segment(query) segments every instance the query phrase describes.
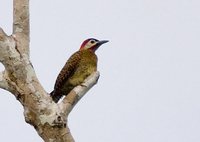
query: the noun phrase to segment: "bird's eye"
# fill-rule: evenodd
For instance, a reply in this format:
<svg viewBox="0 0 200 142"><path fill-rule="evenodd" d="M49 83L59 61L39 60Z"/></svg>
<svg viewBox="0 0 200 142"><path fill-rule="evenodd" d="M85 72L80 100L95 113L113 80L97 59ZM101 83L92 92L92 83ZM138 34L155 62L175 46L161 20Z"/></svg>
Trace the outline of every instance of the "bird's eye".
<svg viewBox="0 0 200 142"><path fill-rule="evenodd" d="M91 40L90 43L93 44L96 42L93 40Z"/></svg>

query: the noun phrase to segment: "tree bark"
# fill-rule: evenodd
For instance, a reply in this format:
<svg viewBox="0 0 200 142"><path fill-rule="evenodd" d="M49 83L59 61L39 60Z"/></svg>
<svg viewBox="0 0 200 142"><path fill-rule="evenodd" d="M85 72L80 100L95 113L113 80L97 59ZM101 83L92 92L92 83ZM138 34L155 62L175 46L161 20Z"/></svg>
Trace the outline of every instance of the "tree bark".
<svg viewBox="0 0 200 142"><path fill-rule="evenodd" d="M0 72L0 88L4 89L12 93L22 105L24 109L24 113L25 121L34 127L35 129L45 142L74 142L73 138L68 127L67 119L69 114L78 101L82 98L91 87L97 83L99 76L99 72L95 72L85 80L85 82L74 88L62 101L58 103L54 103L48 93L44 89L40 83L36 75L33 67L30 60L29 51L29 42L30 38L29 23L29 0L13 0L13 33L9 37L0 27L0 62L4 65L5 69L4 71Z"/></svg>

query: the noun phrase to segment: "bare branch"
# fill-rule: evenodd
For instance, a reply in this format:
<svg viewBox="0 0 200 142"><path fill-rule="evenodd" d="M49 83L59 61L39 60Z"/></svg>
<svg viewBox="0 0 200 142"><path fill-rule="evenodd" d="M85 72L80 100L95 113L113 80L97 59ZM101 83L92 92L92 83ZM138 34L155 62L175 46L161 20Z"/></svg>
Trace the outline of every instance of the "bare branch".
<svg viewBox="0 0 200 142"><path fill-rule="evenodd" d="M61 109L62 109L64 113L68 115L79 100L94 86L97 82L100 75L101 74L97 71L92 74L87 78L86 79L82 84L74 88L63 100L59 105Z"/></svg>
<svg viewBox="0 0 200 142"><path fill-rule="evenodd" d="M6 90L11 93L15 95L16 98L18 98L19 92L18 93L18 88L15 83L10 80L9 79L7 75L6 71L2 71L1 73L0 71L0 88Z"/></svg>
<svg viewBox="0 0 200 142"><path fill-rule="evenodd" d="M0 88L5 89L3 90L8 90L9 87L7 82L4 76L5 71L1 72L0 73Z"/></svg>
<svg viewBox="0 0 200 142"><path fill-rule="evenodd" d="M13 0L13 5L14 9L13 14L13 33L22 33L26 35L27 36L29 36L29 0Z"/></svg>
<svg viewBox="0 0 200 142"><path fill-rule="evenodd" d="M7 36L4 31L0 27L0 62L5 66L5 71L0 72L0 88L7 90L13 94L20 101L24 108L25 121L35 127L36 130L45 142L74 142L73 138L68 127L67 117L70 112L76 104L86 93L89 89L97 83L99 76L99 72L95 72L85 80L85 82L80 85L76 87L64 98L62 102L58 104L53 102L51 98L46 92L38 80L33 67L30 60L29 55L29 4L29 0L13 0L13 32L11 36Z"/></svg>
<svg viewBox="0 0 200 142"><path fill-rule="evenodd" d="M29 0L13 0L13 8L14 6L13 15L13 37L16 39L17 45L19 52L27 54L29 57L29 39L30 41L29 32Z"/></svg>
<svg viewBox="0 0 200 142"><path fill-rule="evenodd" d="M6 33L5 33L1 27L0 28L0 41L4 41L5 37L7 37Z"/></svg>

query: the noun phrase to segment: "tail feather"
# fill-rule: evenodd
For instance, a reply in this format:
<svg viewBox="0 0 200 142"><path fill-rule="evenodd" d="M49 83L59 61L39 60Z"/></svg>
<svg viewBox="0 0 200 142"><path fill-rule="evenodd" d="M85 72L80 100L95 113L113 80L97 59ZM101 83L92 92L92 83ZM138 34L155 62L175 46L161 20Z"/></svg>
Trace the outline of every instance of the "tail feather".
<svg viewBox="0 0 200 142"><path fill-rule="evenodd" d="M55 91L52 91L50 94L50 95L55 103L57 103L61 98L63 96L58 93L55 93Z"/></svg>

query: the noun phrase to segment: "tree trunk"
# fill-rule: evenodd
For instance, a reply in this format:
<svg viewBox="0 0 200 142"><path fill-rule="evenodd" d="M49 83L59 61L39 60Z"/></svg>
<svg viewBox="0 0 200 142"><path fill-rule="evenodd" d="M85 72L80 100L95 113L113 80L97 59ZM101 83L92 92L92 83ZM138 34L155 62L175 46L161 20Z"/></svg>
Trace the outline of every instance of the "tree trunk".
<svg viewBox="0 0 200 142"><path fill-rule="evenodd" d="M29 53L29 13L29 0L13 0L13 33L9 37L0 27L0 62L4 65L5 69L4 71L0 72L0 88L4 89L12 93L23 106L24 110L24 115L26 122L32 125L45 142L74 142L73 138L68 127L67 120L69 114L78 101L82 98L91 87L96 84L99 76L99 72L95 72L85 80L85 82L79 86L75 87L62 101L58 103L54 103L48 93L44 89L41 85L36 75L33 67L30 60Z"/></svg>

